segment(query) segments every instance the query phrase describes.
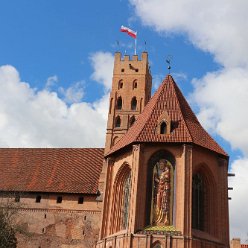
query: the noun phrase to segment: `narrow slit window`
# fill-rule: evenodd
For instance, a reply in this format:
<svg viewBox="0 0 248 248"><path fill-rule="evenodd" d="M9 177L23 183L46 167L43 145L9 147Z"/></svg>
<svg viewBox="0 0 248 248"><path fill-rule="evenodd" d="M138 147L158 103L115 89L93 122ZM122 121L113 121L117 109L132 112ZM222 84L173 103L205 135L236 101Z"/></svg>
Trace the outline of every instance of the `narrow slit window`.
<svg viewBox="0 0 248 248"><path fill-rule="evenodd" d="M133 83L133 89L136 89L137 87L137 80L134 80Z"/></svg>
<svg viewBox="0 0 248 248"><path fill-rule="evenodd" d="M20 195L19 194L15 196L15 202L20 202Z"/></svg>
<svg viewBox="0 0 248 248"><path fill-rule="evenodd" d="M34 202L39 203L41 202L41 196L39 195L37 196L36 197L36 201Z"/></svg>
<svg viewBox="0 0 248 248"><path fill-rule="evenodd" d="M78 204L83 204L84 200L84 197L82 196L81 195L78 199Z"/></svg>
<svg viewBox="0 0 248 248"><path fill-rule="evenodd" d="M57 203L60 203L58 204L62 203L62 196L58 196L57 199Z"/></svg>
<svg viewBox="0 0 248 248"><path fill-rule="evenodd" d="M123 80L120 80L118 84L118 89L119 89L123 88Z"/></svg>

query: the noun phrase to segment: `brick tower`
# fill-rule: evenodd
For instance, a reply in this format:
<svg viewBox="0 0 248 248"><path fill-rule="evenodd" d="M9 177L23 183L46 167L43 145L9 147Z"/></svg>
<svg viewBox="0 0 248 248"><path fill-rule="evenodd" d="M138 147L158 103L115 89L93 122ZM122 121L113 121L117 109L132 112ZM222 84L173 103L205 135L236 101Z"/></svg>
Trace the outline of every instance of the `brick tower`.
<svg viewBox="0 0 248 248"><path fill-rule="evenodd" d="M152 78L149 69L148 58L148 54L144 51L141 56L141 60L138 60L138 55L133 55L132 59L127 55L124 56L124 59L121 59L121 53L117 52L115 55L113 75L112 88L110 95L110 100L106 139L105 148L105 152L106 152L126 133L130 126L132 126L136 119L139 114L143 111L144 107L150 99L151 93Z"/></svg>

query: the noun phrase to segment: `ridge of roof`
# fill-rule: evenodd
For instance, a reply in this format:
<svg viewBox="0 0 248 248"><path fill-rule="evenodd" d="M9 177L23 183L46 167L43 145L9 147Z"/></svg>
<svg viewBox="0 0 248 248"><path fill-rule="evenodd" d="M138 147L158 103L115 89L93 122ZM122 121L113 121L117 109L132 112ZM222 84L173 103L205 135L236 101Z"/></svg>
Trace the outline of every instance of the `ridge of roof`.
<svg viewBox="0 0 248 248"><path fill-rule="evenodd" d="M133 125L127 132L110 150L105 156L107 156L135 142L145 142L188 143L193 143L208 149L225 156L229 156L226 153L205 130L200 123L177 85L171 75L167 75L156 92L145 107L143 111ZM172 129L170 135L163 135L156 133L156 128L158 124L158 118L166 111L167 111L172 123Z"/></svg>

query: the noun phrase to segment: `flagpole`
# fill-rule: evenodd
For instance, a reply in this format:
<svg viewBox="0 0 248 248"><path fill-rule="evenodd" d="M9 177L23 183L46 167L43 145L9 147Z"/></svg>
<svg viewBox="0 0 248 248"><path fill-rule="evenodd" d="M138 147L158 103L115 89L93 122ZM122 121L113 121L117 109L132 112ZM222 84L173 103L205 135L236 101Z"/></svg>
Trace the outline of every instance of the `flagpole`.
<svg viewBox="0 0 248 248"><path fill-rule="evenodd" d="M135 42L134 51L134 55L136 55L136 50L137 42L137 38L135 38Z"/></svg>

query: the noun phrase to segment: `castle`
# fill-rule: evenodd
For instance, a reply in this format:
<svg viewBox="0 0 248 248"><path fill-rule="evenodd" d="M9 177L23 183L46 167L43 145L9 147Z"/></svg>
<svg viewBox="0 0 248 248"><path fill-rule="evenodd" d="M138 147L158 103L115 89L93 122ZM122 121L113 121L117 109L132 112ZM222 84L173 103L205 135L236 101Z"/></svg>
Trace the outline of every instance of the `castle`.
<svg viewBox="0 0 248 248"><path fill-rule="evenodd" d="M22 224L23 232L18 234L18 247L57 247L138 248L189 248L193 247L224 248L229 247L228 187L227 179L228 173L228 155L202 127L171 75L167 75L154 95L151 97L152 80L147 53L143 51L140 60L136 54L131 58L126 54L123 59L118 51L115 55L112 86L110 97L105 148L53 149L0 149L0 189L2 193L15 192L14 201L20 202L18 221Z"/></svg>

